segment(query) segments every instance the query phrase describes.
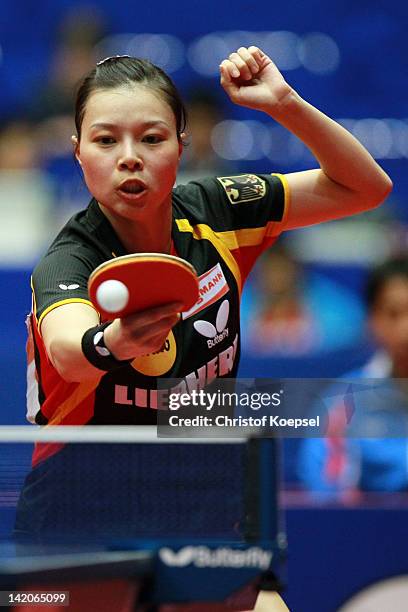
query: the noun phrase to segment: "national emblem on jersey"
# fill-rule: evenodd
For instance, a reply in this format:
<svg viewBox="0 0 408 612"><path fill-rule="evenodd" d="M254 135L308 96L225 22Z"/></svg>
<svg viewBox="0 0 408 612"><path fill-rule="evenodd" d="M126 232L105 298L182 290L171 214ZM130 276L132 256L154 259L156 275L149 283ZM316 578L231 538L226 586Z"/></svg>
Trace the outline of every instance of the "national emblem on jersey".
<svg viewBox="0 0 408 612"><path fill-rule="evenodd" d="M225 177L217 177L217 179L221 184L231 204L244 202L261 199L266 193L266 182L258 176L251 174L240 175Z"/></svg>

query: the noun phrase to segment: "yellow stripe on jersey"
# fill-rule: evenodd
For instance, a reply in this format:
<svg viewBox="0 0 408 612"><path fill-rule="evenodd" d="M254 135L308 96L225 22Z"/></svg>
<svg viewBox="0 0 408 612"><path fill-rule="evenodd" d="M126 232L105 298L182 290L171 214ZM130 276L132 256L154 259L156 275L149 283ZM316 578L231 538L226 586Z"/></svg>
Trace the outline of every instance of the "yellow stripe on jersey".
<svg viewBox="0 0 408 612"><path fill-rule="evenodd" d="M242 288L242 281L240 269L235 259L229 249L235 248L228 245L223 239L223 232L214 232L208 225L202 224L198 224L192 227L187 219L175 219L180 232L191 232L194 238L198 240L206 239L210 241L219 253L231 271L237 283L239 294L241 294ZM225 232L229 234L234 234L234 232Z"/></svg>
<svg viewBox="0 0 408 612"><path fill-rule="evenodd" d="M226 245L231 251L243 247L250 247L259 246L265 237L277 237L280 233L280 222L271 221L266 224L266 227L256 228L249 228L232 231L232 230L221 232L214 232Z"/></svg>
<svg viewBox="0 0 408 612"><path fill-rule="evenodd" d="M86 304L90 306L97 312L91 301L81 298L71 298L56 302L44 310L37 322L38 330L40 331L41 324L45 316L50 312L56 308L66 304L75 303L81 303ZM37 316L35 312L36 320Z"/></svg>
<svg viewBox="0 0 408 612"><path fill-rule="evenodd" d="M290 204L290 190L288 182L286 176L282 174L278 173L273 173L270 175L278 177L281 182L283 186L284 192L284 213L280 222L280 224L284 225L286 221L288 215Z"/></svg>
<svg viewBox="0 0 408 612"><path fill-rule="evenodd" d="M269 221L265 227L223 231L216 232L207 225L203 224L198 224L192 227L187 219L177 219L176 222L180 231L185 232L191 232L196 239L208 239L218 251L232 272L237 282L240 294L242 289L242 280L240 271L237 263L230 251L236 250L242 247L252 247L260 245L265 237L273 238L279 235L287 217L290 203L290 195L289 186L286 177L280 174L275 173L271 176L276 176L281 181L284 191L284 213L281 221Z"/></svg>
<svg viewBox="0 0 408 612"><path fill-rule="evenodd" d="M32 312L33 312L35 317L37 318L36 315L36 302L34 289L33 282L33 278L31 275L30 279L30 283L32 294Z"/></svg>

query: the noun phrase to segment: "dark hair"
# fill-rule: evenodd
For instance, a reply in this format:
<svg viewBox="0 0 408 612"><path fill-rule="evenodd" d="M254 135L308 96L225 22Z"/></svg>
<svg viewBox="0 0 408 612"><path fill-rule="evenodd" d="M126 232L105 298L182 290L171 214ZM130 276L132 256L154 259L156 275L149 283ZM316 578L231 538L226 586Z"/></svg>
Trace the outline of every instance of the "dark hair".
<svg viewBox="0 0 408 612"><path fill-rule="evenodd" d="M114 88L124 86L129 86L135 83L145 84L159 91L174 113L176 124L177 136L179 140L186 126L186 110L179 93L171 79L164 71L147 60L126 56L111 57L98 63L83 79L77 91L75 106L75 123L79 140L81 135L81 128L88 99L94 91Z"/></svg>
<svg viewBox="0 0 408 612"><path fill-rule="evenodd" d="M375 307L379 296L385 285L394 277L405 278L408 282L408 256L399 256L388 260L373 270L369 276L366 286L365 295L366 304L369 310L373 310Z"/></svg>

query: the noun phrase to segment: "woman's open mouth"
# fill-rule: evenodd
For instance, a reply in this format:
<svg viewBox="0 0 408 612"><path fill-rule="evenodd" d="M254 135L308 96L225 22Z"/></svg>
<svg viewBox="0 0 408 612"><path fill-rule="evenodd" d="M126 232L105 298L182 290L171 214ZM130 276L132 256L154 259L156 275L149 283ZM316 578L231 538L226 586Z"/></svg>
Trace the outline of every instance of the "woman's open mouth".
<svg viewBox="0 0 408 612"><path fill-rule="evenodd" d="M129 199L138 199L146 190L146 185L142 181L130 179L130 180L125 181L119 185L118 190L121 195Z"/></svg>

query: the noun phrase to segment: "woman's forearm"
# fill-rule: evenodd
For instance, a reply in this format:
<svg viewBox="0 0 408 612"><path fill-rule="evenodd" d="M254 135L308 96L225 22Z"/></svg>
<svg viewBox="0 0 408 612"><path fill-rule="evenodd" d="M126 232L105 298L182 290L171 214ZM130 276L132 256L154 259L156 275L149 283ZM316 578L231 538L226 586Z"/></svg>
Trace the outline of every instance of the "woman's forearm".
<svg viewBox="0 0 408 612"><path fill-rule="evenodd" d="M392 188L392 181L361 143L349 132L339 124L300 97L296 92L292 91L280 104L264 108L264 111L295 135L307 146L316 158L322 170L331 180L348 189L363 194L368 199L382 201Z"/></svg>

